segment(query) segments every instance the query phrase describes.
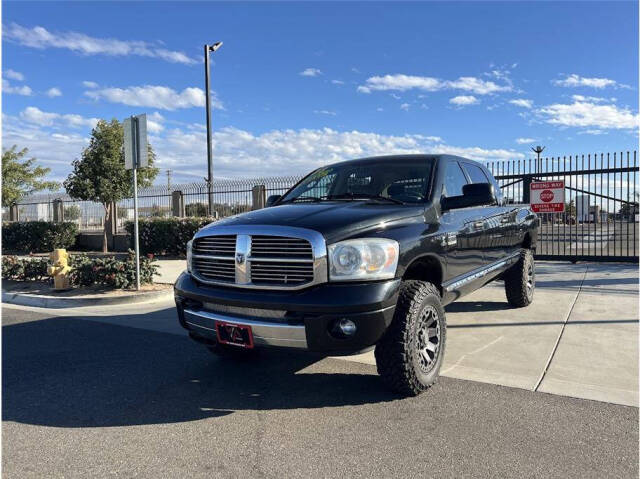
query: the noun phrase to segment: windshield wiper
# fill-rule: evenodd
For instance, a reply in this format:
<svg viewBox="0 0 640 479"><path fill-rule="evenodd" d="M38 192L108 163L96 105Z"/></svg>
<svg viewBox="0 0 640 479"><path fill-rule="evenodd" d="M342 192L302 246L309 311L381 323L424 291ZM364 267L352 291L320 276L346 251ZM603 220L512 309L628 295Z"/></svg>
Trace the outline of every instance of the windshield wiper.
<svg viewBox="0 0 640 479"><path fill-rule="evenodd" d="M377 194L374 195L363 193L354 194L352 191L347 193L340 194L334 195L329 195L326 199L348 199L353 201L356 200L378 200L391 202L397 204L405 204L402 201L392 198L384 196Z"/></svg>
<svg viewBox="0 0 640 479"><path fill-rule="evenodd" d="M323 200L327 198L326 197L304 196L300 197L296 197L289 200L284 201L279 204L282 204L307 201L312 202L318 202Z"/></svg>

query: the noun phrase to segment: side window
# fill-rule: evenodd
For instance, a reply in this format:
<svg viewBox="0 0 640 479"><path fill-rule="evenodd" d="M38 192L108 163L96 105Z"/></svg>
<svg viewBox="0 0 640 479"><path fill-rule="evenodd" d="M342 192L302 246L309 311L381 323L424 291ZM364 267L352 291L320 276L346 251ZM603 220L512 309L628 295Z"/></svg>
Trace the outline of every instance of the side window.
<svg viewBox="0 0 640 479"><path fill-rule="evenodd" d="M502 205L504 204L503 200L502 191L497 181L490 172L488 175L489 176L489 180L493 185L497 203L498 205Z"/></svg>
<svg viewBox="0 0 640 479"><path fill-rule="evenodd" d="M469 163L465 163L464 168L469 176L472 183L488 183L489 181L486 175L482 169L478 166Z"/></svg>
<svg viewBox="0 0 640 479"><path fill-rule="evenodd" d="M467 184L466 178L459 164L455 161L449 161L446 166L444 183L443 194L446 197L460 196L464 193L462 191L463 186Z"/></svg>

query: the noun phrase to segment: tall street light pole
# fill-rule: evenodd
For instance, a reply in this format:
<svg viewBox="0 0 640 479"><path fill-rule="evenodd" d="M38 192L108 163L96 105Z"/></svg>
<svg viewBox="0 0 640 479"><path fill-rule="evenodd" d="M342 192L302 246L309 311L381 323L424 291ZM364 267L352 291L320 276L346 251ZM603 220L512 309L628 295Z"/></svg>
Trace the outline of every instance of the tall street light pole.
<svg viewBox="0 0 640 479"><path fill-rule="evenodd" d="M531 148L533 152L537 154L536 170L537 174L542 172L542 167L541 154L543 150L544 152L545 147L541 146L536 146L535 148Z"/></svg>
<svg viewBox="0 0 640 479"><path fill-rule="evenodd" d="M217 42L212 45L204 45L205 73L206 106L207 147L207 154L208 174L207 178L208 198L208 209L209 215L213 215L213 192L212 188L213 184L212 142L211 129L211 109L210 86L210 78L209 55L210 52L214 52L222 46L223 42Z"/></svg>

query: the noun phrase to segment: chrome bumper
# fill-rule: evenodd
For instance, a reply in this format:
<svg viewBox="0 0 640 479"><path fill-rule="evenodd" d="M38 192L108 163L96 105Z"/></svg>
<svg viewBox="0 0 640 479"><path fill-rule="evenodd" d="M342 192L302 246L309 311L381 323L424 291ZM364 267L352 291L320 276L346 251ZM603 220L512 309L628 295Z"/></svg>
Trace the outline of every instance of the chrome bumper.
<svg viewBox="0 0 640 479"><path fill-rule="evenodd" d="M304 325L293 325L253 320L204 311L193 311L185 308L184 313L184 320L189 327L201 332L208 336L215 337L216 333L215 329L214 320L218 320L251 327L255 345L286 347L290 348L307 349L306 333Z"/></svg>

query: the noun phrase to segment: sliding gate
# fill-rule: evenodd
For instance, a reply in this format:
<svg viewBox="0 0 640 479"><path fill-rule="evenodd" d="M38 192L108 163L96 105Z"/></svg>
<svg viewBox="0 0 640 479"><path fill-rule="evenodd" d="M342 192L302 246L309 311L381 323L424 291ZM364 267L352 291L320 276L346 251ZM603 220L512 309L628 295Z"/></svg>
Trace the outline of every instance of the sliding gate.
<svg viewBox="0 0 640 479"><path fill-rule="evenodd" d="M565 180L565 211L561 213L540 213L540 226L536 257L542 259L638 262L638 233L639 219L637 179L637 151L567 156L552 158L541 158L539 162L533 159L495 162L491 162L487 165L498 181L507 202L516 204L529 203L530 183L537 181Z"/></svg>

